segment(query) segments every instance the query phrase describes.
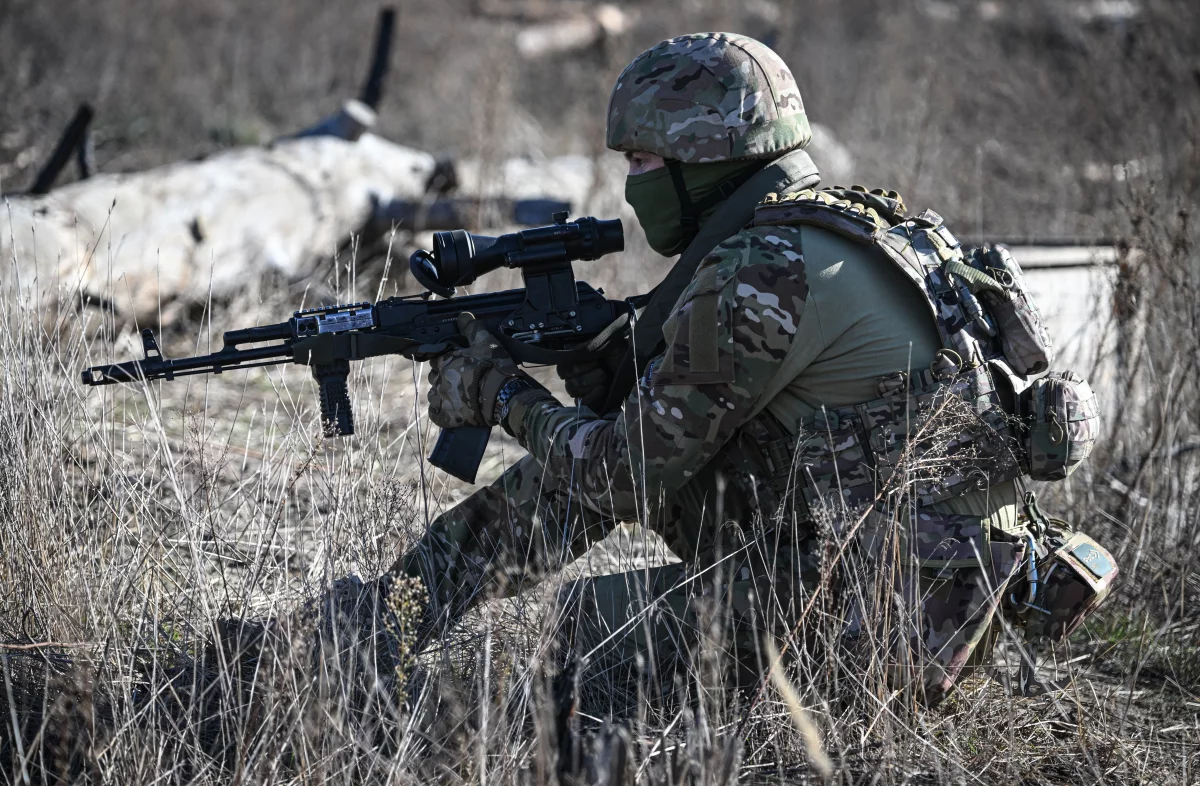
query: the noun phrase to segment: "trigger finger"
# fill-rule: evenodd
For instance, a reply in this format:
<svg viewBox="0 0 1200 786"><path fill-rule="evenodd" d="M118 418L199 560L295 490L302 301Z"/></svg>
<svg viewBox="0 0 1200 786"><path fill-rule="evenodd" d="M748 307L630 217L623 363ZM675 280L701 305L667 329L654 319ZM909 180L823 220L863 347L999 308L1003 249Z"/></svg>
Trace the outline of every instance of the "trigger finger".
<svg viewBox="0 0 1200 786"><path fill-rule="evenodd" d="M474 344L478 342L481 336L490 336L479 320L470 312L464 311L458 315L456 322L459 331L467 340L470 344Z"/></svg>

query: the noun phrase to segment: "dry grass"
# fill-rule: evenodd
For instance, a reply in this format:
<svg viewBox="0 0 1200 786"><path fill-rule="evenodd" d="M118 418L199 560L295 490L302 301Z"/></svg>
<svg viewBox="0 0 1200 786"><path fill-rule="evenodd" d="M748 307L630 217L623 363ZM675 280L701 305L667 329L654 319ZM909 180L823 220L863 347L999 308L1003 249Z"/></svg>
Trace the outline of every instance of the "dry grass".
<svg viewBox="0 0 1200 786"><path fill-rule="evenodd" d="M1067 4L1022 4L992 24L964 4L950 23L918 12L880 17L874 5L813 3L808 16L784 6L776 19L698 1L684 28L769 26L805 84L812 115L834 126L860 157L861 180L896 186L915 204L945 205L956 226L991 230L1119 235L1126 244L1113 305L1095 315L1118 335L1119 405L1092 462L1068 483L1046 488L1047 509L1071 519L1115 550L1124 575L1116 594L1047 666L1051 690L1029 698L1015 692L1016 650L1002 641L995 669L978 673L937 710L923 710L889 687L879 649L842 650L836 598L816 597L805 638L789 643L793 654L821 642L821 656L789 661L775 686L738 695L726 690L719 624L660 702L647 701L648 687L588 693L573 717L560 713L573 685L552 667L555 581L519 599L489 602L408 670L412 599L399 590L372 639L327 623L313 601L341 575L375 576L466 488L419 464L432 437L415 393L421 372L402 358L371 363L353 377L359 436L340 444L319 438L312 385L301 369L282 368L135 388L85 389L76 382L79 368L131 352L131 330L94 311L46 316L14 301L0 306L0 635L4 644L0 721L0 778L7 782L202 783L283 782L551 783L581 761L579 780L611 783L614 769L647 783L822 782L818 762L828 756L836 783L1191 783L1200 778L1200 630L1197 517L1200 506L1200 260L1192 217L1197 190L1196 14L1184 3L1147 2L1134 22L1106 28L1077 23ZM107 73L87 35L127 44L112 54L100 158L119 167L212 148L236 127L297 128L332 95L353 89L362 64L338 58L371 17L341 26L319 13L189 3L138 22L117 2L0 6L0 35L18 68L0 68L0 128L6 187L31 171L16 155L36 144L79 74ZM475 153L503 138L493 156L521 151L514 128L553 127L536 141L549 152L595 147L595 62L495 65L507 56L494 24L472 18L453 31L433 9L401 7L403 64L383 131L433 148ZM213 304L196 323L169 332L168 352L201 351L222 328L281 319L299 298L283 291L266 302ZM567 572L613 573L663 559L660 543L635 526L623 528ZM652 4L632 4L643 24L602 56L617 62L681 25ZM469 101L482 73L503 83L520 108L474 125ZM173 40L171 52L211 49L210 74L185 78L187 60L155 63L155 39ZM239 655L237 627L220 621L277 619L253 653ZM520 452L511 442L496 440L485 467L493 475ZM612 270L599 273L622 296L641 286ZM1124 180L1094 179L1092 170L1132 161ZM318 41L293 67L293 40ZM546 80L581 88L563 103ZM46 19L74 13L78 30ZM71 72L42 59L58 51ZM445 68L451 45L466 55ZM333 269L317 286L338 289Z"/></svg>
<svg viewBox="0 0 1200 786"><path fill-rule="evenodd" d="M283 368L136 388L83 389L76 372L89 361L128 353L130 328L116 331L99 312L60 315L53 335L17 302L3 306L3 447L0 585L4 602L4 776L13 782L84 778L99 782L554 782L564 761L583 760L583 780L601 779L615 760L642 782L822 781L808 762L831 759L836 782L857 783L1188 783L1195 775L1200 695L1196 601L1196 351L1197 283L1186 221L1145 203L1124 292L1133 321L1124 350L1139 382L1086 474L1055 490L1056 507L1116 548L1125 575L1119 592L1048 666L1054 689L1035 698L1017 695L1015 649L1002 643L997 668L971 678L938 710L921 710L887 681L889 627L905 612L884 607L873 647L839 648L844 609L834 597L816 597L787 673L791 691L729 692L719 626L672 685L666 703L648 701L649 687L593 690L568 724L558 719L565 689L552 666L554 586L519 600L489 602L409 672L401 668L413 616L402 612L385 632L389 661L378 656L379 642L328 628L311 601L339 575L376 576L463 488L414 465L431 435L416 402L413 364L400 358L366 365L354 384L360 435L341 444L319 439L312 386L301 369ZM624 529L571 572L629 569L662 556L639 529ZM226 620L278 618L264 652L242 656ZM199 350L231 314L287 312L281 295L277 304L232 304L204 317ZM492 447L492 473L516 455L514 445ZM179 330L168 351L197 350L194 336ZM858 586L865 597L889 596L869 580Z"/></svg>

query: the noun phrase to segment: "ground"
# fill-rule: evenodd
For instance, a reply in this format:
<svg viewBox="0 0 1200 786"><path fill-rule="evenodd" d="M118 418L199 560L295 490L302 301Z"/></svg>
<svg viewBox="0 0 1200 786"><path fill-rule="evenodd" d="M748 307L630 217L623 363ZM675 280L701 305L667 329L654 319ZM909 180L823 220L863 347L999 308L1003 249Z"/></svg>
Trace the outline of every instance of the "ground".
<svg viewBox="0 0 1200 786"><path fill-rule="evenodd" d="M1200 270L1195 222L1200 18L1187 2L911 3L888 15L869 3L735 4L696 0L676 9L635 2L621 4L639 20L630 33L592 51L533 61L513 59L511 36L523 24L515 10L497 22L494 3L401 4L400 68L385 101L381 132L402 142L482 160L520 154L598 153L603 101L615 70L638 50L679 29L736 28L773 40L800 78L807 108L853 151L855 179L900 190L914 206L939 209L959 235L1084 235L1114 239L1119 250L1110 299L1095 304L1095 325L1111 325L1119 342L1090 368L1116 368L1105 391L1113 409L1091 462L1067 483L1044 489L1045 505L1111 547L1123 572L1115 594L1047 665L1048 691L1017 696L1013 648L935 711L911 707L863 663L836 656L788 667L795 704L774 684L750 696L724 691L714 650L699 651L675 702L657 709L633 694L627 774L645 783L819 782L822 751L837 783L1191 783L1200 778L1200 657L1198 596L1200 446ZM433 440L422 403L424 370L401 358L371 362L351 376L359 433L340 443L320 438L313 385L302 368L259 370L138 387L83 388L77 378L84 365L132 356L137 332L101 307L47 314L5 297L0 310L0 640L5 641L1 779L112 782L553 782L577 745L595 781L620 747L602 703L559 718L563 690L545 661L553 583L520 599L492 601L399 677L311 660L301 611L340 575L378 576L435 515L470 490L421 462ZM24 186L81 96L97 102L97 161L111 171L185 157L303 127L353 91L362 63L337 53L360 51L373 8L341 20L338 10L206 2L139 8L58 0L0 9L0 86L0 191ZM258 302L219 302L162 331L168 353L196 353L255 313L287 317L308 285L338 300L354 260L341 255L308 280ZM611 573L668 557L643 528L624 526L567 572ZM217 645L224 619L299 620L267 658L233 661ZM629 256L580 273L619 297L642 291L664 272L633 231ZM520 454L513 442L495 438L483 464L484 481ZM360 712L364 695L379 711Z"/></svg>

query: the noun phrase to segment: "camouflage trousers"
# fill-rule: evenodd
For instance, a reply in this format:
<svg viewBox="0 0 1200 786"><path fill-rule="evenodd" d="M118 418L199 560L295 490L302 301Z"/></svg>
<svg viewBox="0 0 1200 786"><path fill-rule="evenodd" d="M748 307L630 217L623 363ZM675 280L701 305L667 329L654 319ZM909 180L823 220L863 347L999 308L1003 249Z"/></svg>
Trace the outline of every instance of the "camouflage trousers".
<svg viewBox="0 0 1200 786"><path fill-rule="evenodd" d="M718 662L732 687L756 686L768 668L763 640L770 636L777 650L787 641L791 657L809 681L829 672L834 661L842 669L880 665L875 675L891 689L903 688L918 702L931 706L940 703L964 677L988 662L1003 624L1000 618L1005 595L1024 556L1024 543L998 540L980 565L943 569L890 565L878 556L853 553L835 557L816 537L806 544L811 550L798 562L807 568L792 575L786 588L779 573L755 575L755 560L730 560L733 576L707 576L684 563L580 580L567 585L559 596L565 654L589 666L584 687L613 698L638 683L644 691L664 693L678 689L680 680L702 673L705 662ZM830 653L831 643L843 652Z"/></svg>
<svg viewBox="0 0 1200 786"><path fill-rule="evenodd" d="M560 654L584 664L584 681L603 691L641 679L651 692L668 691L683 666L705 658L723 660L729 680L744 686L759 679L765 667L763 637L792 641L788 649L800 659L820 659L832 641L853 650L879 622L886 619L888 650L885 656L889 684L914 686L927 704L939 702L971 666L986 659L998 625L997 612L1006 587L1025 555L1019 538L996 532L976 565L936 570L866 552L859 541L840 543L835 527L816 528L810 521L790 524L734 523L742 506L731 504L734 520L716 528L704 511L676 505L651 524L683 562L570 582L559 592ZM430 592L434 626L448 626L479 601L519 593L566 566L615 526L543 480L538 463L526 456L495 481L434 520L422 539L400 560L396 569L422 578Z"/></svg>

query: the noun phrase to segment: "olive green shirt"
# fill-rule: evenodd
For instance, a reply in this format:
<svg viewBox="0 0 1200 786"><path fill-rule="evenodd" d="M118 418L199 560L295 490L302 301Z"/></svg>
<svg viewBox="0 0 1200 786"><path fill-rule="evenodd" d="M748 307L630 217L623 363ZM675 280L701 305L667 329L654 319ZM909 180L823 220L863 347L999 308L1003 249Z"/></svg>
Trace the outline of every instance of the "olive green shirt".
<svg viewBox="0 0 1200 786"><path fill-rule="evenodd" d="M799 226L809 293L796 338L772 385L768 389L766 409L785 425L808 423L822 406L829 409L858 404L878 398L877 380L891 371L915 371L928 368L941 345L925 299L913 283L884 253L816 226ZM1015 527L1019 494L1014 481L933 505L936 511L991 517L988 523L1006 530Z"/></svg>

